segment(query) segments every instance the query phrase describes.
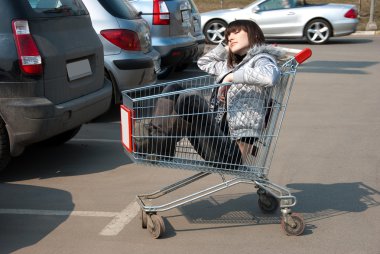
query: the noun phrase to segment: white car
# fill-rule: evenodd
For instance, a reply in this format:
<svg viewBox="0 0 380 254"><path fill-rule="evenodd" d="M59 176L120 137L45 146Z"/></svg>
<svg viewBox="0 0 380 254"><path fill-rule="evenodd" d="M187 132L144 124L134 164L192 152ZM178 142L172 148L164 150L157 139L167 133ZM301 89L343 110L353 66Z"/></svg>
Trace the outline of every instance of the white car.
<svg viewBox="0 0 380 254"><path fill-rule="evenodd" d="M224 40L224 32L227 24L237 19L250 19L256 22L262 29L266 38L305 38L310 44L322 44L327 42L330 37L348 35L356 31L356 28L359 22L357 16L357 9L355 5L345 4L308 4L303 0L258 0L243 8L239 8L219 10L201 13L202 30L208 43L216 44Z"/></svg>

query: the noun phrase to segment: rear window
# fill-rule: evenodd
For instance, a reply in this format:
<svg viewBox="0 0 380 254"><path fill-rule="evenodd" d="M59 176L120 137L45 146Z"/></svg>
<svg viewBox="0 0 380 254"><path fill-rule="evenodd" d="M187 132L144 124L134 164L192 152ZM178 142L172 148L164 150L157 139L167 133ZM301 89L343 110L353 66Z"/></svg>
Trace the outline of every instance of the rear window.
<svg viewBox="0 0 380 254"><path fill-rule="evenodd" d="M127 1L121 0L98 0L103 7L112 15L118 18L125 19L135 19L140 18L139 12Z"/></svg>
<svg viewBox="0 0 380 254"><path fill-rule="evenodd" d="M30 6L34 11L34 12L47 15L64 16L72 16L87 15L88 13L83 3L79 0L27 0Z"/></svg>

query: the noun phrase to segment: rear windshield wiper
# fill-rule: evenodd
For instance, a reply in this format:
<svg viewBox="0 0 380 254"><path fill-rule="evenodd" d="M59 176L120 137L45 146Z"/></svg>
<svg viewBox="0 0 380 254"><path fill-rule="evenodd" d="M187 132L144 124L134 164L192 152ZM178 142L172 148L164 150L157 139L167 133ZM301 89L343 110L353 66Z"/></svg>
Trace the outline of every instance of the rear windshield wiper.
<svg viewBox="0 0 380 254"><path fill-rule="evenodd" d="M64 6L61 6L57 8L46 10L42 12L44 13L58 13L71 12L74 10L70 7L69 7L62 5Z"/></svg>

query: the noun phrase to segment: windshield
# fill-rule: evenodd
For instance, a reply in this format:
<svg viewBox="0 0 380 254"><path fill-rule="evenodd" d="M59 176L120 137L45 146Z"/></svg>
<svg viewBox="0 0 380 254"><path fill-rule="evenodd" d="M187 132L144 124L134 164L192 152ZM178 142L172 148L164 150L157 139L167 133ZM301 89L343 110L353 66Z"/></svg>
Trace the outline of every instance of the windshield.
<svg viewBox="0 0 380 254"><path fill-rule="evenodd" d="M114 16L123 19L136 19L140 18L139 13L134 7L134 6L127 1L123 0L99 0L100 4L110 13Z"/></svg>
<svg viewBox="0 0 380 254"><path fill-rule="evenodd" d="M253 2L244 7L245 8L247 8L251 6L256 5L261 2L263 2L263 0L257 0Z"/></svg>
<svg viewBox="0 0 380 254"><path fill-rule="evenodd" d="M83 4L80 0L27 0L27 1L32 9L37 13L48 14L52 14L60 16L71 16L86 15L88 14L86 9Z"/></svg>

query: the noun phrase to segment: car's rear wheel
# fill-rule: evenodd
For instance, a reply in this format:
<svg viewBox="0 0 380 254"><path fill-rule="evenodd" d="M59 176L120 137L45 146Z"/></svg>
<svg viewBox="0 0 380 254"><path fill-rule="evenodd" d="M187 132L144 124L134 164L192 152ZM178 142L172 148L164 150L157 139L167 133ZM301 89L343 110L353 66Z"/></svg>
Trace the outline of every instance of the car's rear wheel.
<svg viewBox="0 0 380 254"><path fill-rule="evenodd" d="M217 19L213 20L212 20L207 23L204 28L204 33L206 42L212 44L217 44L224 40L225 32L227 25L227 23L225 21Z"/></svg>
<svg viewBox="0 0 380 254"><path fill-rule="evenodd" d="M4 170L10 161L11 160L10 149L9 139L7 131L5 125L4 121L0 118L0 171Z"/></svg>
<svg viewBox="0 0 380 254"><path fill-rule="evenodd" d="M322 19L315 19L311 21L305 26L305 28L304 33L307 41L311 44L322 44L326 43L329 39L332 33L332 29L330 25L326 20Z"/></svg>

